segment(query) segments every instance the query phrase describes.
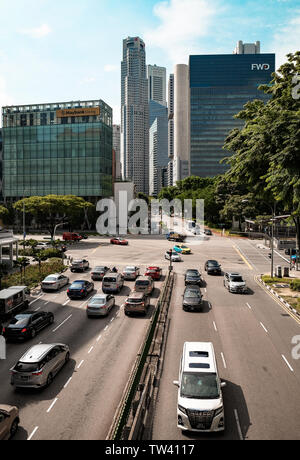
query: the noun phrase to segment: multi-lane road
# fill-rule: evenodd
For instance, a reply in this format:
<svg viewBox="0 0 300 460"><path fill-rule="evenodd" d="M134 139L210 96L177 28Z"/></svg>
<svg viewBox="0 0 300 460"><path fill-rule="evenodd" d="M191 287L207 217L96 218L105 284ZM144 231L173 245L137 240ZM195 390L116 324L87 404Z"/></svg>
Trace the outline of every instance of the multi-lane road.
<svg viewBox="0 0 300 460"><path fill-rule="evenodd" d="M300 361L292 358L292 338L300 334L299 323L294 319L256 283L255 275L270 271L269 250L259 249L256 242L240 239L230 239L213 236L201 243L191 242L192 255L183 256L184 262L175 264L176 282L170 309L170 322L163 371L158 395L152 436L152 440L209 439L275 439L300 438L300 399L298 391L300 378ZM122 292L116 296L116 306L107 318L91 319L86 318L85 308L87 301L69 301L65 289L57 293L41 294L31 298L30 310L51 310L55 316L55 323L27 343L8 343L7 348L7 359L0 362L0 402L20 406L21 424L15 439L74 439L105 439L120 400L153 311L153 306L159 295L161 283L155 283L156 287L152 300L152 307L146 317L126 318L122 306L134 283L127 282ZM178 378L179 359L184 341L213 341L221 376L227 383L224 392L226 424L226 433L220 436L192 435L183 436L176 426L176 387L171 383ZM103 264L121 269L127 265L138 265L142 271L149 265L160 265L166 274L168 263L162 256L172 245L161 237L129 237L129 246L111 246L108 239L91 238L76 245L66 254L88 258L91 267ZM71 360L61 371L49 387L41 391L16 391L11 387L9 370L30 346L38 342L49 343L61 342L70 345ZM190 313L182 311L183 275L187 268L199 268L204 275L205 310L201 313ZM231 270L242 272L251 290L249 295L233 295L225 290L222 277L210 277L203 273L204 261L211 258L218 259L224 271ZM70 279L90 279L90 274L68 273ZM95 282L95 290L101 290L101 282ZM279 257L275 264L282 263Z"/></svg>

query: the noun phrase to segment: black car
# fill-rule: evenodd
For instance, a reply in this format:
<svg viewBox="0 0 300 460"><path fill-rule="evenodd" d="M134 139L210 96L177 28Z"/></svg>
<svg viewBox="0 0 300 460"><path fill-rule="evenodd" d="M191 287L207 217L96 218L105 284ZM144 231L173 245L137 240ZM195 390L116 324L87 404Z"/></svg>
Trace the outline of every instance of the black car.
<svg viewBox="0 0 300 460"><path fill-rule="evenodd" d="M207 260L205 264L205 270L207 273L208 274L216 274L221 275L222 273L221 269L221 265L215 260Z"/></svg>
<svg viewBox="0 0 300 460"><path fill-rule="evenodd" d="M182 306L184 311L188 311L201 310L203 309L203 297L200 289L198 286L194 285L195 286L190 286L186 287L186 288L183 295L183 302Z"/></svg>
<svg viewBox="0 0 300 460"><path fill-rule="evenodd" d="M202 280L201 275L197 269L188 269L185 274L185 285L196 285L200 286L202 282Z"/></svg>
<svg viewBox="0 0 300 460"><path fill-rule="evenodd" d="M36 333L45 327L53 323L54 319L53 313L49 312L36 312L26 311L23 313L19 314L12 318L10 322L4 329L3 333L4 337L8 340L23 340L35 337Z"/></svg>
<svg viewBox="0 0 300 460"><path fill-rule="evenodd" d="M67 294L70 299L75 298L85 298L88 294L94 290L94 283L84 280L75 280L71 285L67 291Z"/></svg>

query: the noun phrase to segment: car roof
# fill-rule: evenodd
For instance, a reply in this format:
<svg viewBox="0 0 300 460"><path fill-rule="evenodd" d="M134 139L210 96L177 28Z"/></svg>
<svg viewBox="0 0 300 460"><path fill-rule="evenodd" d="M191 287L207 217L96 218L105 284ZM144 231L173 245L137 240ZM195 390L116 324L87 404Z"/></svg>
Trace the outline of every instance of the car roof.
<svg viewBox="0 0 300 460"><path fill-rule="evenodd" d="M0 291L0 299L6 299L22 291L24 291L24 289L27 289L27 286L13 286L8 288Z"/></svg>
<svg viewBox="0 0 300 460"><path fill-rule="evenodd" d="M146 280L150 281L148 280L152 281L152 278L146 275L142 275L138 277L137 280L137 281L142 280Z"/></svg>
<svg viewBox="0 0 300 460"><path fill-rule="evenodd" d="M21 357L19 361L22 362L31 363L36 362L51 350L51 349L60 344L37 344L32 347Z"/></svg>
<svg viewBox="0 0 300 460"><path fill-rule="evenodd" d="M142 292L138 292L132 291L134 292L131 292L128 298L141 298L145 296L146 295Z"/></svg>
<svg viewBox="0 0 300 460"><path fill-rule="evenodd" d="M217 371L214 353L213 348L213 344L210 342L185 342L183 350L183 372L209 372L216 373Z"/></svg>
<svg viewBox="0 0 300 460"><path fill-rule="evenodd" d="M231 276L243 276L239 273L235 272L228 272L228 275Z"/></svg>

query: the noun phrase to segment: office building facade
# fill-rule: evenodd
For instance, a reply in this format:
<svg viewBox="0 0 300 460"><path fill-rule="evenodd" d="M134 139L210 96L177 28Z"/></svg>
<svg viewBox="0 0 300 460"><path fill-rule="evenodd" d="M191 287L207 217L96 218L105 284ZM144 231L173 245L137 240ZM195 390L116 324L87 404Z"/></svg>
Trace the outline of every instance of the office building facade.
<svg viewBox="0 0 300 460"><path fill-rule="evenodd" d="M136 186L138 192L142 192L148 194L149 188L149 115L148 92L148 84L146 68L146 58L145 45L142 39L138 37L127 37L123 42L123 59L121 65L121 152L122 176L124 180L132 180Z"/></svg>
<svg viewBox="0 0 300 460"><path fill-rule="evenodd" d="M150 101L149 104L150 128L149 133L149 194L156 197L159 193L162 187L167 186L166 174L168 163L168 111L166 107L154 101Z"/></svg>
<svg viewBox="0 0 300 460"><path fill-rule="evenodd" d="M102 99L92 101L83 101L3 107L2 111L3 125L3 189L4 199L13 200L28 196L43 196L51 194L66 195L70 194L82 197L94 202L101 197L107 197L112 195L112 110Z"/></svg>
<svg viewBox="0 0 300 460"><path fill-rule="evenodd" d="M113 149L115 153L114 164L115 162L115 178L116 180L120 180L122 176L121 175L121 166L120 151L121 129L120 125L113 124Z"/></svg>
<svg viewBox="0 0 300 460"><path fill-rule="evenodd" d="M243 126L243 121L235 119L234 115L241 111L247 102L256 99L267 101L269 96L258 90L258 86L262 84L269 84L272 79L271 75L275 68L275 54L249 54L240 46L240 53L229 55L201 55L189 56L190 117L190 174L202 177L211 177L223 173L228 169L228 165L219 163L223 158L230 156L230 152L226 151L222 148L229 133L233 128L239 128Z"/></svg>
<svg viewBox="0 0 300 460"><path fill-rule="evenodd" d="M157 102L162 105L167 106L166 93L166 67L160 67L156 65L147 65L148 91L148 95L149 99Z"/></svg>
<svg viewBox="0 0 300 460"><path fill-rule="evenodd" d="M168 186L173 185L173 169L174 147L174 75L173 73L169 75L168 88L168 152L169 160L170 166L168 163Z"/></svg>

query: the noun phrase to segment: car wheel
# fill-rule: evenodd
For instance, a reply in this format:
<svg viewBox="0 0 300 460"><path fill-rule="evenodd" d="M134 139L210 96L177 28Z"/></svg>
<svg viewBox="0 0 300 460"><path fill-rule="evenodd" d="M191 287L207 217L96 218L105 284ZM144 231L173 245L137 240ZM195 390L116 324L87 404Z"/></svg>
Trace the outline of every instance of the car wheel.
<svg viewBox="0 0 300 460"><path fill-rule="evenodd" d="M12 424L10 430L10 437L13 437L16 433L18 429L19 421L18 419L15 419Z"/></svg>
<svg viewBox="0 0 300 460"><path fill-rule="evenodd" d="M50 373L47 378L46 386L48 386L46 387L50 386L53 380L53 378L52 373Z"/></svg>
<svg viewBox="0 0 300 460"><path fill-rule="evenodd" d="M49 324L53 324L54 320L54 318L52 315L49 320Z"/></svg>

